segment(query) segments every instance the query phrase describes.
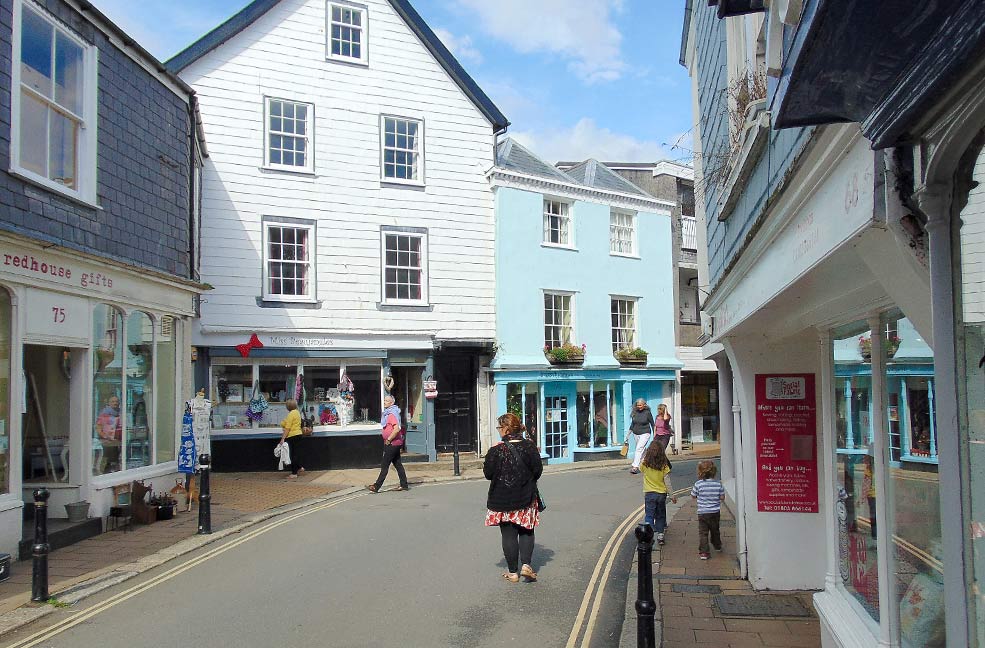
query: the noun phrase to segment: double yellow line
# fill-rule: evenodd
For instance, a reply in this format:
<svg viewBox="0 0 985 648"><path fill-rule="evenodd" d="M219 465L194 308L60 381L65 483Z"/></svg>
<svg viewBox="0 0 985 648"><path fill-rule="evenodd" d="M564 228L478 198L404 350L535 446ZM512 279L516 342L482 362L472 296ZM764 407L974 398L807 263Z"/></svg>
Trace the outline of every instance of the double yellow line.
<svg viewBox="0 0 985 648"><path fill-rule="evenodd" d="M177 566L117 594L48 628L9 646L6 648L30 648L50 639L127 600L157 585L167 581L195 567L204 562L285 524L289 523L299 518L327 509L363 496L363 492L339 498L308 508L246 533L235 540L214 548L189 561Z"/></svg>

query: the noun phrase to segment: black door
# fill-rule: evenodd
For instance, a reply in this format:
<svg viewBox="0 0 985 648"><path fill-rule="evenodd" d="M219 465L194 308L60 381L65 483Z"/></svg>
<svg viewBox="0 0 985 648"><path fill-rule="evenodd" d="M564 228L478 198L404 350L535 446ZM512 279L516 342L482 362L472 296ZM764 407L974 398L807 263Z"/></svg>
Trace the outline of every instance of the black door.
<svg viewBox="0 0 985 648"><path fill-rule="evenodd" d="M438 383L438 394L434 404L435 428L435 443L437 452L452 452L454 448L454 430L458 431L459 452L474 452L476 448L477 425L476 388L478 364L477 356L471 354L441 353L435 359L435 378Z"/></svg>

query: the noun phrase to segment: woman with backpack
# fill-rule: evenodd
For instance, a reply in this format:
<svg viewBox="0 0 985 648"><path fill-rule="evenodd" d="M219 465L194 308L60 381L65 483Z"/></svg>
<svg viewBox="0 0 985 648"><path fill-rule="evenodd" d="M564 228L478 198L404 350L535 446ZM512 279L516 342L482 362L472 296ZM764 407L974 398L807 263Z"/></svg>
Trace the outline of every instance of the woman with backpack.
<svg viewBox="0 0 985 648"><path fill-rule="evenodd" d="M499 526L501 533L503 551L508 571L502 574L503 579L516 584L522 576L527 582L537 581L537 575L531 566L534 543L534 529L539 523L539 513L542 508L536 483L544 470L539 450L534 442L524 436L525 428L518 417L510 412L499 417L498 430L503 442L489 449L485 458L483 470L486 479L490 480L487 502L486 526Z"/></svg>
<svg viewBox="0 0 985 648"><path fill-rule="evenodd" d="M409 487L405 471L400 456L405 440L400 420L400 409L395 403L393 396L387 395L384 399L384 409L381 419L382 434L384 442L384 447L380 473L376 482L367 486L368 491L378 493L388 475L389 467L392 464L396 470L399 478L400 484L396 491L408 491Z"/></svg>

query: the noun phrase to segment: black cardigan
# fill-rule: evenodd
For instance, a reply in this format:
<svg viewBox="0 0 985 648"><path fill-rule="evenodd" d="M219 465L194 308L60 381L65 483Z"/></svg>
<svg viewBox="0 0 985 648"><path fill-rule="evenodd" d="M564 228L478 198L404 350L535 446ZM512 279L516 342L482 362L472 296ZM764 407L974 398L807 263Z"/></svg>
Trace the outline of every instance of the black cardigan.
<svg viewBox="0 0 985 648"><path fill-rule="evenodd" d="M483 471L486 478L491 481L487 499L487 508L492 511L505 512L523 509L530 506L535 497L536 483L543 471L543 465L539 451L534 442L516 435L509 435L503 442L490 449L485 457ZM516 451L515 455L506 447L508 441ZM522 466L518 464L517 457L522 461Z"/></svg>

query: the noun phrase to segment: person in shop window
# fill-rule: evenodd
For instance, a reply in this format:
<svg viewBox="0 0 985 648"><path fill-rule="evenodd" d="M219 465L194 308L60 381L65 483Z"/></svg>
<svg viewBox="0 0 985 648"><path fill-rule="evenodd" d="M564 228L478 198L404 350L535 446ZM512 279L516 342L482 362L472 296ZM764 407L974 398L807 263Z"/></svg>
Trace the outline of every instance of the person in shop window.
<svg viewBox="0 0 985 648"><path fill-rule="evenodd" d="M871 538L876 539L877 535L876 500L876 489L874 479L874 459L872 455L867 454L863 456L863 483L862 487L866 497L869 511L870 529Z"/></svg>
<svg viewBox="0 0 985 648"><path fill-rule="evenodd" d="M97 433L100 439L107 441L120 441L122 438L122 421L120 405L120 400L118 396L113 395L108 398L105 406L99 413L97 420Z"/></svg>
<svg viewBox="0 0 985 648"><path fill-rule="evenodd" d="M384 398L384 411L381 418L382 435L384 442L384 448L380 472L377 481L366 488L373 493L379 492L388 474L391 463L397 471L400 484L396 491L408 491L409 487L405 470L402 464L400 454L405 442L404 432L401 425L400 412L393 396L389 395Z"/></svg>
<svg viewBox="0 0 985 648"><path fill-rule="evenodd" d="M283 432L280 443L287 443L289 449L291 462L291 474L287 479L296 479L305 472L303 465L302 440L302 420L297 401L293 399L286 399L285 406L288 411L287 416L280 422Z"/></svg>

